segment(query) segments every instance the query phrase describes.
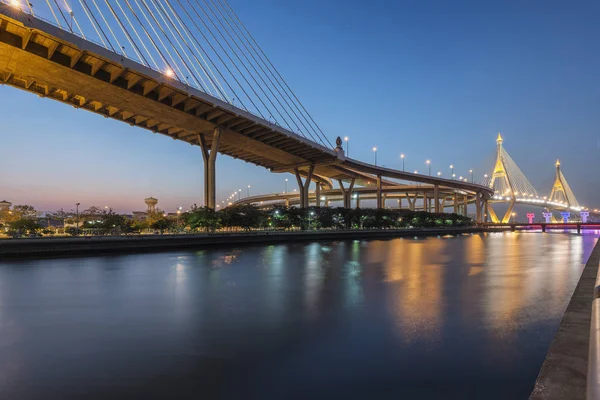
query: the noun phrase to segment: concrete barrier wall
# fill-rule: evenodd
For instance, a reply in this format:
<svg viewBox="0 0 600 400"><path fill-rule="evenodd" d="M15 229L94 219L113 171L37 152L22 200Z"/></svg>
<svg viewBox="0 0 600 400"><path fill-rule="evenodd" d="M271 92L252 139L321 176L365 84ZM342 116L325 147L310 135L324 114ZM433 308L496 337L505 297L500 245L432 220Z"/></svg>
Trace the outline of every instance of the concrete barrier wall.
<svg viewBox="0 0 600 400"><path fill-rule="evenodd" d="M566 310L558 330L549 349L535 384L533 392L530 396L530 400L586 400L586 392L590 339L592 308L594 297L594 291L598 274L600 258L600 239L591 254L588 260ZM549 297L553 293L548 293Z"/></svg>
<svg viewBox="0 0 600 400"><path fill-rule="evenodd" d="M369 239L437 235L472 233L479 233L485 230L479 227L468 227L470 228L391 230L317 231L303 232L255 232L223 234L173 235L152 235L130 236L100 237L45 238L33 239L10 239L0 240L0 258L47 256L108 253L109 252L135 252L156 251L183 248L191 248L211 246L225 246L249 244L325 240Z"/></svg>

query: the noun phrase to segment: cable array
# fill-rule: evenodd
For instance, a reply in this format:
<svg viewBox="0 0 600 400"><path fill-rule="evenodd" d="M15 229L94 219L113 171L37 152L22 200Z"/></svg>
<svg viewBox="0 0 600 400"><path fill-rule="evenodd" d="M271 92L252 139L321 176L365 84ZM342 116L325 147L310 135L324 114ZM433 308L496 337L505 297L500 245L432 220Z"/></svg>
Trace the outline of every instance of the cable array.
<svg viewBox="0 0 600 400"><path fill-rule="evenodd" d="M334 147L328 139L253 36L226 0L68 0L40 0L33 5L28 1L0 0L5 5L47 21L61 28L154 70L180 82L265 119L270 123L293 132L327 147Z"/></svg>

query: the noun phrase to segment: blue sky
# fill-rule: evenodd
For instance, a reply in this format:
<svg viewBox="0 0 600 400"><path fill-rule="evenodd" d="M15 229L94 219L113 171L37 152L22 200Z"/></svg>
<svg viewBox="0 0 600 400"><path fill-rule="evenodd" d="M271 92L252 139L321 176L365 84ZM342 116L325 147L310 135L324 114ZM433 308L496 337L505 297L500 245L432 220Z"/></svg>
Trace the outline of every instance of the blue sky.
<svg viewBox="0 0 600 400"><path fill-rule="evenodd" d="M426 171L425 159L432 159L432 171L449 175L448 165L455 164L457 174L467 174L470 167L476 171L476 178L492 168L497 132L503 132L506 148L541 194L550 191L556 157L561 159L563 170L580 202L591 207L600 207L600 176L596 173L600 152L600 54L598 50L600 2L411 1L320 1L230 0L234 8L333 143L337 136L350 136L350 157L372 162L372 146L378 146L378 163L401 168L400 153L406 153L406 169ZM40 209L72 208L72 204L110 206L121 211L143 209L143 197L159 197L161 208L170 209L202 202L202 161L200 149L9 87L0 87L1 153L0 197L18 203L33 204ZM241 187L245 193L248 184L254 194L283 190L285 177L294 182L291 175L276 174L221 155L218 160L217 188L221 199Z"/></svg>

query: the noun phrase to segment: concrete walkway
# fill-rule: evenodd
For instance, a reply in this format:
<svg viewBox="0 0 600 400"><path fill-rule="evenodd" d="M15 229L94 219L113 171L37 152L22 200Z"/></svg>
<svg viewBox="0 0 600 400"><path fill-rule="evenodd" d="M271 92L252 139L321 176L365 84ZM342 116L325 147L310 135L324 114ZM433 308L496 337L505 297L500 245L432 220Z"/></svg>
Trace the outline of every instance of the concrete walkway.
<svg viewBox="0 0 600 400"><path fill-rule="evenodd" d="M586 396L586 383L590 327L592 307L592 303L594 299L594 289L600 261L600 239L590 256L566 310L556 335L547 354L530 397L531 400L584 400ZM550 291L547 296L553 296Z"/></svg>

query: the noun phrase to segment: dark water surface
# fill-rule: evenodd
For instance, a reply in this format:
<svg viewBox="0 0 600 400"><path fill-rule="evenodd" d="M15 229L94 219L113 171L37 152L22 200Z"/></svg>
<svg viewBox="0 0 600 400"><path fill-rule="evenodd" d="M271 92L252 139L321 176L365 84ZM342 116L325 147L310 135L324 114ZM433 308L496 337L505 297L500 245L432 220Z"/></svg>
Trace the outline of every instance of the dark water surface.
<svg viewBox="0 0 600 400"><path fill-rule="evenodd" d="M503 233L495 234L413 240L357 241L259 246L197 251L0 263L0 398L5 399L179 399L309 399L313 398L410 399L526 399L596 238L565 234Z"/></svg>

